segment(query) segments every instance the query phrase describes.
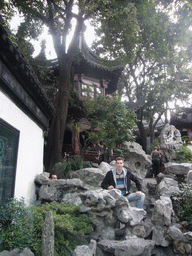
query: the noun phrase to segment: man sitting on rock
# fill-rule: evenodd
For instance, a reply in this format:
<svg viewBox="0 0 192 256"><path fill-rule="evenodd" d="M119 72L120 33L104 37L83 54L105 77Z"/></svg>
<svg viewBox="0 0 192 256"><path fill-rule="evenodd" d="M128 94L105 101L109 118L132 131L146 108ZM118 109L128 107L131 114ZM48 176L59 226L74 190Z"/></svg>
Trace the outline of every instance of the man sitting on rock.
<svg viewBox="0 0 192 256"><path fill-rule="evenodd" d="M104 189L112 189L116 188L120 190L121 190L122 195L123 195L127 198L129 202L136 201L136 205L134 205L138 208L143 208L143 206L145 198L145 194L141 192L142 188L141 184L138 178L128 169L123 168L124 164L124 160L122 157L118 157L117 159L116 157L116 168L112 170L108 171L102 183L101 182L101 187ZM129 193L129 192L131 185L131 180L135 183L138 190L137 192L133 193Z"/></svg>

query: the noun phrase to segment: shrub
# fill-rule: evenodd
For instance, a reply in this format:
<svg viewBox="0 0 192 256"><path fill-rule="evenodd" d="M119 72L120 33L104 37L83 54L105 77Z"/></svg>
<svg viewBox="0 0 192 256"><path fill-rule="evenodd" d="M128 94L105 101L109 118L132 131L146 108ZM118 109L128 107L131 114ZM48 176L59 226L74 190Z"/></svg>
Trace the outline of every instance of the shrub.
<svg viewBox="0 0 192 256"><path fill-rule="evenodd" d="M88 216L82 215L79 211L79 207L75 206L66 205L65 203L59 203L55 202L43 204L40 208L34 205L30 206L26 206L23 201L13 200L1 207L0 216L0 232L1 236L0 245L0 250L11 250L15 248L22 249L26 247L30 248L36 256L41 256L41 248L42 244L41 240L43 224L46 212L52 211L54 220L55 228L55 256L63 255L64 256L73 255L72 253L78 242L76 238L77 236L93 232L93 228L91 224L91 220L86 217Z"/></svg>
<svg viewBox="0 0 192 256"><path fill-rule="evenodd" d="M177 193L172 196L173 207L176 214L180 221L187 221L186 229L192 231L192 184L186 184L182 183L180 188L180 192Z"/></svg>
<svg viewBox="0 0 192 256"><path fill-rule="evenodd" d="M35 224L35 217L29 210L25 205L23 200L18 201L16 200L12 200L0 208L0 231L1 237L0 246L0 250L10 250L16 248L22 249L26 247L30 248L32 251L41 250L41 233L39 233ZM41 224L44 222L42 217Z"/></svg>
<svg viewBox="0 0 192 256"><path fill-rule="evenodd" d="M59 178L68 178L70 173L70 171L74 171L79 170L83 168L91 167L91 165L86 163L82 162L80 158L74 158L76 159L71 159L67 162L68 161L63 161L61 164L60 170L57 170L57 175L58 173Z"/></svg>
<svg viewBox="0 0 192 256"><path fill-rule="evenodd" d="M188 148L186 144L183 144L178 151L177 149L176 151L177 155L177 159L181 162L192 162L192 151Z"/></svg>

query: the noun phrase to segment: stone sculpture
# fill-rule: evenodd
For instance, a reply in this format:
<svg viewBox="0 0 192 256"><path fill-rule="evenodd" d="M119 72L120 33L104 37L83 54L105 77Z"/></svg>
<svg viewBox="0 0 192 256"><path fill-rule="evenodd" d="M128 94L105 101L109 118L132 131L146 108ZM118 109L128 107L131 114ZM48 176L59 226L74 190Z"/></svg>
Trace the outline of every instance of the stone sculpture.
<svg viewBox="0 0 192 256"><path fill-rule="evenodd" d="M180 148L181 147L183 143L182 144L181 134L179 130L174 126L169 124L166 124L161 131L161 132L159 136L160 146L163 151L164 155L164 161L167 161L165 162L176 160L176 150Z"/></svg>

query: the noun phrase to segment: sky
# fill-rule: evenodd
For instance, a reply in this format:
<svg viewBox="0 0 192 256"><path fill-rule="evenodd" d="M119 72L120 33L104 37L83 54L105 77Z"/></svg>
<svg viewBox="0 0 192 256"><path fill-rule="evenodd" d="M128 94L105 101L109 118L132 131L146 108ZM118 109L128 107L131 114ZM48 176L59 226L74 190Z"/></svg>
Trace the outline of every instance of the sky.
<svg viewBox="0 0 192 256"><path fill-rule="evenodd" d="M56 54L54 50L53 43L51 35L49 35L48 29L45 25L42 35L40 36L39 40L30 40L30 41L33 45L35 49L33 56L34 57L38 55L41 49L40 44L41 46L41 41L44 39L46 39L46 55L47 59L52 59L56 58ZM85 38L86 41L88 46L91 47L91 45L93 42L95 37L94 28L94 27L90 25L91 24L87 22L86 25L86 31L84 32ZM18 16L15 16L10 23L11 30L15 30L16 32L19 23L22 21L22 18ZM73 25L73 28L71 32L68 37L68 41L69 43L73 35L74 27ZM74 25L75 25L75 20L73 21Z"/></svg>

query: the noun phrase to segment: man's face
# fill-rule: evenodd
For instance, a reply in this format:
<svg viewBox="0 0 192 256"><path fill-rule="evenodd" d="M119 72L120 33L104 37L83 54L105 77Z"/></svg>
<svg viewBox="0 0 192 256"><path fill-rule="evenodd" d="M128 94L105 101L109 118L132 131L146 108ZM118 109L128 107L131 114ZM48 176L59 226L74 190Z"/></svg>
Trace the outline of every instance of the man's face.
<svg viewBox="0 0 192 256"><path fill-rule="evenodd" d="M57 180L57 175L52 175L52 179L51 177L52 180Z"/></svg>
<svg viewBox="0 0 192 256"><path fill-rule="evenodd" d="M124 161L122 160L117 160L116 162L116 166L117 170L122 170L124 165Z"/></svg>

